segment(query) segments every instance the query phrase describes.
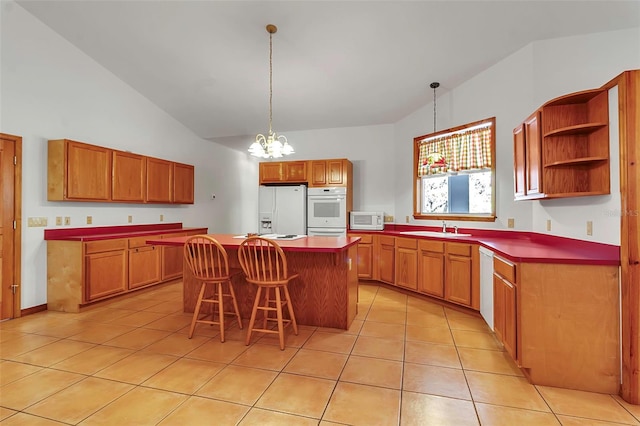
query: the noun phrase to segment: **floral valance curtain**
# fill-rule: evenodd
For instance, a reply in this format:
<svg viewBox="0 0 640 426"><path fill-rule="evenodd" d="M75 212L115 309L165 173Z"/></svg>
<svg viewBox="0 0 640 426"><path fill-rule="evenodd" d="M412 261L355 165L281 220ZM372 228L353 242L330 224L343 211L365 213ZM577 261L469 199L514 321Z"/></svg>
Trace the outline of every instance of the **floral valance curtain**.
<svg viewBox="0 0 640 426"><path fill-rule="evenodd" d="M492 130L490 126L480 128L442 136L424 141L419 141L418 175L421 176L477 169L491 168L492 164L491 151Z"/></svg>

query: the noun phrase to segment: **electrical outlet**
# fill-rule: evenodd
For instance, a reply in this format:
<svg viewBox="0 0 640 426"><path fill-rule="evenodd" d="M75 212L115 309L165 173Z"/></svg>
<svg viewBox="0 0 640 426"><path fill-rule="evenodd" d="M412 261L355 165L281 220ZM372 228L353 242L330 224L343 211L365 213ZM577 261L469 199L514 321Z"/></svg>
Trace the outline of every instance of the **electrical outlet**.
<svg viewBox="0 0 640 426"><path fill-rule="evenodd" d="M409 223L410 221L410 217L408 214L405 219L406 223Z"/></svg>
<svg viewBox="0 0 640 426"><path fill-rule="evenodd" d="M547 231L551 231L551 220L549 219L547 219L546 224L546 229Z"/></svg>
<svg viewBox="0 0 640 426"><path fill-rule="evenodd" d="M71 224L71 222L70 217L66 216L65 218L64 216L64 225L67 226Z"/></svg>
<svg viewBox="0 0 640 426"><path fill-rule="evenodd" d="M128 215L127 221L129 222L127 223L132 223L132 215Z"/></svg>
<svg viewBox="0 0 640 426"><path fill-rule="evenodd" d="M58 216L56 218L56 226L61 226L62 224L62 217Z"/></svg>
<svg viewBox="0 0 640 426"><path fill-rule="evenodd" d="M507 227L510 228L514 228L515 224L515 222L514 218L508 218L507 223Z"/></svg>
<svg viewBox="0 0 640 426"><path fill-rule="evenodd" d="M162 214L160 214L160 220L159 218L160 222L164 221L164 215Z"/></svg>
<svg viewBox="0 0 640 426"><path fill-rule="evenodd" d="M586 232L588 236L592 236L593 234L593 225L592 221L587 221L587 223Z"/></svg>
<svg viewBox="0 0 640 426"><path fill-rule="evenodd" d="M394 221L394 216L390 215L386 215L385 217L384 215L384 221L385 223L389 223Z"/></svg>
<svg viewBox="0 0 640 426"><path fill-rule="evenodd" d="M86 216L86 224L92 224L92 216Z"/></svg>

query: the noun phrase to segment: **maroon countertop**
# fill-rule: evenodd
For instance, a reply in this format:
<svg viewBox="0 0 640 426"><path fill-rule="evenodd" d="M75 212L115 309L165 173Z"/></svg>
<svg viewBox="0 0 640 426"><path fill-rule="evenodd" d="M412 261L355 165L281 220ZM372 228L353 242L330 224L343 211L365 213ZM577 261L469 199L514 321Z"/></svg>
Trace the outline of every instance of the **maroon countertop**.
<svg viewBox="0 0 640 426"><path fill-rule="evenodd" d="M75 228L66 228L44 229L44 240L79 241L91 241L120 238L128 238L147 235L150 236L175 232L197 230L207 234L209 228L183 228L182 223L164 223L160 224L151 224L131 225Z"/></svg>
<svg viewBox="0 0 640 426"><path fill-rule="evenodd" d="M311 236L293 240L278 239L277 243L284 251L297 252L330 253L335 253L340 252L356 244L361 239L358 237L332 237ZM237 236L232 234L208 234L214 238L226 249L237 249L244 238L237 238ZM158 240L150 239L146 242L149 244L182 246L188 237L172 237L174 238L156 239Z"/></svg>
<svg viewBox="0 0 640 426"><path fill-rule="evenodd" d="M401 233L408 231L441 231L441 228L410 225L394 225L386 225L384 231L373 231L351 230L349 232L360 234L370 234L387 235L423 239L430 239L476 243L513 262L604 265L620 265L620 246L607 244L528 232L460 228L458 232L472 234L468 237L431 237L414 236Z"/></svg>

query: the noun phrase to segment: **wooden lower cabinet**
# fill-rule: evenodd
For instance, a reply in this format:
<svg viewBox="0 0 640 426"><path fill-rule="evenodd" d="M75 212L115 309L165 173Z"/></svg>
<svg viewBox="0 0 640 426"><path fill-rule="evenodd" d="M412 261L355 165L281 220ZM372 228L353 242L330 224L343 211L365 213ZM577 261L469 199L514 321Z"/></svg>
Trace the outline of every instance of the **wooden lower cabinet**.
<svg viewBox="0 0 640 426"><path fill-rule="evenodd" d="M132 238L128 239L128 259L129 263L128 288L132 289L159 282L161 280L160 271L160 251L159 247L152 245L147 245L145 241L149 238L145 236Z"/></svg>
<svg viewBox="0 0 640 426"><path fill-rule="evenodd" d="M395 242L395 284L412 290L418 290L418 260L417 239L403 238L398 237Z"/></svg>
<svg viewBox="0 0 640 426"><path fill-rule="evenodd" d="M127 286L127 257L126 250L117 250L91 254L87 255L85 259L86 300L91 301L122 292L126 290Z"/></svg>
<svg viewBox="0 0 640 426"><path fill-rule="evenodd" d="M467 306L471 306L472 298L472 273L471 244L455 243L446 243L446 250L445 275L445 299L451 302Z"/></svg>
<svg viewBox="0 0 640 426"><path fill-rule="evenodd" d="M444 298L444 270L445 266L444 259L444 242L440 241L419 240L419 247L418 274L418 291L426 294L440 298Z"/></svg>
<svg viewBox="0 0 640 426"><path fill-rule="evenodd" d="M395 237L391 236L381 236L383 235L377 237L377 259L378 279L383 282L391 284L394 284L395 276Z"/></svg>
<svg viewBox="0 0 640 426"><path fill-rule="evenodd" d="M370 280L374 278L373 271L374 251L373 236L369 234L351 234L350 232L349 236L362 238L358 244L357 253L357 266L358 278Z"/></svg>
<svg viewBox="0 0 640 426"><path fill-rule="evenodd" d="M182 247L161 247L144 243L152 237L148 235L140 237L100 240L87 242L47 240L47 310L70 312L79 312L82 306L97 301L143 287L150 286L181 277L183 269ZM167 234L161 237L173 237L192 234L206 233L206 228L187 232Z"/></svg>

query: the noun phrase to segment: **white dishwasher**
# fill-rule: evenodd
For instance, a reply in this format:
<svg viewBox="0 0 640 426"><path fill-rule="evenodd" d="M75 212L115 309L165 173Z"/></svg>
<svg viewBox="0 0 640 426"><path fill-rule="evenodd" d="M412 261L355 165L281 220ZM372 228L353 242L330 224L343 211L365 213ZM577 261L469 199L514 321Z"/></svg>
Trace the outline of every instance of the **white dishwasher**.
<svg viewBox="0 0 640 426"><path fill-rule="evenodd" d="M493 330L493 258L493 252L483 247L479 247L480 259L480 312L482 316L491 329Z"/></svg>

